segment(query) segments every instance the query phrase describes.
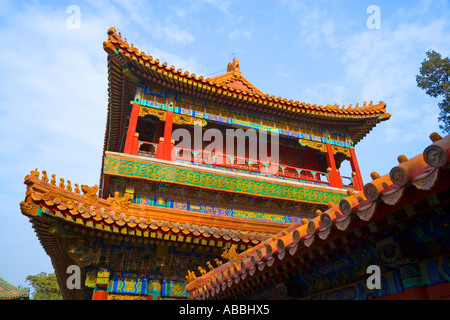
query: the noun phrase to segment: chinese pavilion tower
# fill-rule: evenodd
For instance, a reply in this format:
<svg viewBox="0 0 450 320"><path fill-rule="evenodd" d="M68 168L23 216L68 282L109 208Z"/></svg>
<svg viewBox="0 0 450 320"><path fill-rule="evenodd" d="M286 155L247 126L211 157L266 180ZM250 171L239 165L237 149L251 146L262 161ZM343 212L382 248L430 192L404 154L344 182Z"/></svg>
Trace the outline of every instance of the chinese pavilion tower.
<svg viewBox="0 0 450 320"><path fill-rule="evenodd" d="M226 73L212 78L205 78L177 68L141 52L112 28L103 46L107 54L109 101L100 180L97 186L78 185L36 169L25 177L26 199L20 204L22 213L28 216L44 249L51 258L64 299L180 299L188 297L187 283L227 263L223 252L236 255L251 249L290 227L310 223L318 210L323 211L364 187L355 153L355 146L374 126L390 117L383 102L344 107L333 105L324 106L290 100L263 93L242 76L237 59L228 64ZM241 138L244 154L238 152L239 141L231 147L225 141L230 132L247 132L270 133L266 142L258 138L259 148L268 147L276 134L279 159L255 156L248 151L255 141L251 135ZM75 264L81 271L81 289L69 289L67 282L71 273L66 270ZM193 139L188 146L179 147L176 132L187 132L194 138L199 131L204 140ZM211 149L204 136L211 131L224 135L223 143ZM341 176L339 169L344 161L349 161L353 172L349 177Z"/></svg>

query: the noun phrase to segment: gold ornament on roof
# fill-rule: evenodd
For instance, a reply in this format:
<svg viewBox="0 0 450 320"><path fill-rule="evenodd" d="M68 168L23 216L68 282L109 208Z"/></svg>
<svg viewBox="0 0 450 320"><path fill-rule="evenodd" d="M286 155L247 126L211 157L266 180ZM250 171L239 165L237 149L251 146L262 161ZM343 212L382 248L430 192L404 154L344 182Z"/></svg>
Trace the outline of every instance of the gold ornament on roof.
<svg viewBox="0 0 450 320"><path fill-rule="evenodd" d="M123 209L127 210L128 209L130 204L131 204L132 195L128 193L125 193L124 196L120 197L119 194L119 192L115 192L114 197L109 197L108 200L110 202L113 209Z"/></svg>
<svg viewBox="0 0 450 320"><path fill-rule="evenodd" d="M72 191L71 182L70 180L67 180L67 184L66 189L67 190L71 192Z"/></svg>
<svg viewBox="0 0 450 320"><path fill-rule="evenodd" d="M189 271L188 269L188 275L186 276L186 280L189 282L195 281L197 278L194 272L193 271Z"/></svg>
<svg viewBox="0 0 450 320"><path fill-rule="evenodd" d="M65 187L64 183L64 179L62 178L60 178L59 188L64 189Z"/></svg>
<svg viewBox="0 0 450 320"><path fill-rule="evenodd" d="M43 176L42 177L42 181L47 183L49 181L48 179L46 170L43 170L42 172Z"/></svg>
<svg viewBox="0 0 450 320"><path fill-rule="evenodd" d="M36 167L36 169L31 171L30 175L33 177L35 177L39 179L39 171L37 169Z"/></svg>
<svg viewBox="0 0 450 320"><path fill-rule="evenodd" d="M38 214L39 210L39 206L38 206L33 203L26 202L22 201L20 204L21 211L25 214L31 216L35 216Z"/></svg>
<svg viewBox="0 0 450 320"><path fill-rule="evenodd" d="M204 270L200 265L198 268L199 272L200 270L201 275L205 275L207 273L206 270Z"/></svg>
<svg viewBox="0 0 450 320"><path fill-rule="evenodd" d="M224 253L220 256L223 258L229 261L233 261L237 260L239 256L236 251L237 246L236 245L232 245L229 249L227 248L222 248L224 249Z"/></svg>
<svg viewBox="0 0 450 320"><path fill-rule="evenodd" d="M240 68L239 61L234 57L232 62L228 63L227 68L227 73L232 72L240 72Z"/></svg>
<svg viewBox="0 0 450 320"><path fill-rule="evenodd" d="M90 187L86 185L81 185L81 189L89 201L96 202L98 201L97 195L98 187L99 186L95 185L92 187Z"/></svg>

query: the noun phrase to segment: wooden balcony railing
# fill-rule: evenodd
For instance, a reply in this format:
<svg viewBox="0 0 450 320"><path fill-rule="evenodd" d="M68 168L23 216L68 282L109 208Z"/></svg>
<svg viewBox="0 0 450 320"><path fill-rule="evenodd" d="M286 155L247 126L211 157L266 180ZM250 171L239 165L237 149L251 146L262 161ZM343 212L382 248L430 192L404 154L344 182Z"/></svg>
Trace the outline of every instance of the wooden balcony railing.
<svg viewBox="0 0 450 320"><path fill-rule="evenodd" d="M136 153L140 156L143 156L153 158L155 158L157 149L159 144L151 142L139 141L138 153Z"/></svg>
<svg viewBox="0 0 450 320"><path fill-rule="evenodd" d="M293 181L315 185L330 186L328 173L302 168L279 164L277 172L269 172L268 168L271 166L271 163L266 163L262 161L258 160L237 157L224 154L217 154L204 151L197 151L188 149L176 148L175 146L174 151L175 162L183 163L233 172L236 172L262 176L284 180ZM157 143L152 142L138 141L139 146L138 155L152 158L156 158L158 147ZM340 176L345 189L354 189L352 177Z"/></svg>
<svg viewBox="0 0 450 320"><path fill-rule="evenodd" d="M345 189L355 189L353 178L354 177L351 177L341 176L341 178L343 185Z"/></svg>

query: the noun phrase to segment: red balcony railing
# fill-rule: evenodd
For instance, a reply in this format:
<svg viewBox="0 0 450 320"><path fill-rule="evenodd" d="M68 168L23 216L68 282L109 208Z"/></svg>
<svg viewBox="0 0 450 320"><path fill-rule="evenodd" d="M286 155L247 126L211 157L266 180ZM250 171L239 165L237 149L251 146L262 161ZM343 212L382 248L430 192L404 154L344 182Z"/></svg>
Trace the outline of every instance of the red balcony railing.
<svg viewBox="0 0 450 320"><path fill-rule="evenodd" d="M217 154L204 151L197 151L188 149L176 148L174 150L175 161L177 162L233 172L237 172L274 178L318 185L329 185L328 177L327 173L284 165L279 165L275 173L271 167L271 163L266 163L262 161L223 154ZM159 144L139 141L140 149L138 155L150 157L154 158Z"/></svg>
<svg viewBox="0 0 450 320"><path fill-rule="evenodd" d="M343 185L345 189L355 189L354 182L352 177L341 176L341 178Z"/></svg>
<svg viewBox="0 0 450 320"><path fill-rule="evenodd" d="M139 141L138 154L140 156L144 156L148 157L155 158L157 149L159 144L151 142Z"/></svg>
<svg viewBox="0 0 450 320"><path fill-rule="evenodd" d="M242 158L225 154L217 154L204 151L198 151L174 147L174 151L175 162L183 163L233 172L244 173L248 174L268 177L278 179L318 185L328 186L330 185L328 173L302 168L279 164L275 172L271 167L271 163L247 158ZM155 158L157 153L158 143L139 141L139 148L138 155ZM354 189L352 177L340 176L345 189Z"/></svg>

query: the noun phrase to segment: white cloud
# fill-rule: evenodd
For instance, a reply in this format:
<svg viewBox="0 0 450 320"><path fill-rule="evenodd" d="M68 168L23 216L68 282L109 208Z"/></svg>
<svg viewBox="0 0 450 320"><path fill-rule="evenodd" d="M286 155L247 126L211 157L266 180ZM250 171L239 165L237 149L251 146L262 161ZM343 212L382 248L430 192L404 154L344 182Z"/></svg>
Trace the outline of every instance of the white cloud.
<svg viewBox="0 0 450 320"><path fill-rule="evenodd" d="M186 18L187 12L184 8L174 7L176 8L173 8L174 13L175 13L178 18L182 19Z"/></svg>
<svg viewBox="0 0 450 320"><path fill-rule="evenodd" d="M176 69L182 69L183 72L188 71L190 74L195 72L196 76L204 75L207 72L203 68L201 64L194 58L185 57L168 52L160 49L156 47L150 46L149 51L154 58L158 58L161 62L167 62L168 66L174 65Z"/></svg>
<svg viewBox="0 0 450 320"><path fill-rule="evenodd" d="M337 37L337 29L344 30L348 22L341 20L333 19L333 8L329 9L329 8L334 6L334 1L310 1L284 0L281 2L288 7L291 12L294 12L299 28L300 42L304 45L306 44L310 50L316 51L316 54L326 54L328 53L323 51L323 47L334 48L339 45L339 41ZM326 7L324 6L324 2L328 3Z"/></svg>
<svg viewBox="0 0 450 320"><path fill-rule="evenodd" d="M112 0L110 6L118 10L122 15L120 24L131 28L132 26L142 30L153 38L173 44L179 44L184 45L189 44L195 41L194 35L186 29L181 28L179 24L176 23L177 19L171 19L161 13L156 6L158 4L147 1L135 0L120 1L118 0ZM186 11L178 9L177 11L174 10L175 15L186 15ZM102 1L102 7L106 6ZM102 9L98 8L101 13Z"/></svg>
<svg viewBox="0 0 450 320"><path fill-rule="evenodd" d="M170 43L174 43L187 44L194 42L195 38L192 34L185 30L180 29L180 27L174 24L167 26L163 28L164 35L168 40Z"/></svg>
<svg viewBox="0 0 450 320"><path fill-rule="evenodd" d="M232 4L230 1L226 0L200 0L199 2L207 3L208 4L216 8L220 11L226 14L230 14L230 13L229 9ZM195 0L197 1L199 0Z"/></svg>
<svg viewBox="0 0 450 320"><path fill-rule="evenodd" d="M241 40L251 40L252 34L252 32L248 30L243 30L237 29L235 30L234 30L228 34L228 38L230 41Z"/></svg>

